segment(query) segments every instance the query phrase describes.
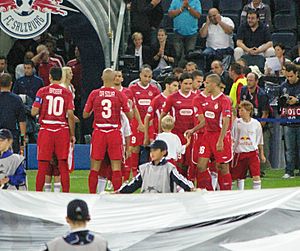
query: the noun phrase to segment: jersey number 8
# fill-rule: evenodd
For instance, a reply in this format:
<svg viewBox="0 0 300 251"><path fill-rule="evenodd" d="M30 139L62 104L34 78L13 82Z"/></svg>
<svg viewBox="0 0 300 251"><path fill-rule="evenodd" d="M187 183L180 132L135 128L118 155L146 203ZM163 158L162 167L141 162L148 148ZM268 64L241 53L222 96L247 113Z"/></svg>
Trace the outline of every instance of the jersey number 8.
<svg viewBox="0 0 300 251"><path fill-rule="evenodd" d="M50 115L61 116L63 114L64 100L62 97L58 96L54 97L50 95L47 95L46 98L49 102L48 103L48 114Z"/></svg>

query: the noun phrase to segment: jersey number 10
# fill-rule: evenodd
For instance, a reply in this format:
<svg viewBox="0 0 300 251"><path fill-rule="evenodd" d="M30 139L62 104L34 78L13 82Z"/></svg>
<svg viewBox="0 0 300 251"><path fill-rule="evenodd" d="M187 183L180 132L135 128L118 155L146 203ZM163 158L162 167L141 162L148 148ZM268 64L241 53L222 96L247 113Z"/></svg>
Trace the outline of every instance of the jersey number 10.
<svg viewBox="0 0 300 251"><path fill-rule="evenodd" d="M46 96L46 98L48 101L48 115L52 115L52 114L56 116L61 116L63 113L64 103L64 99L62 97L58 96L54 97L50 95Z"/></svg>

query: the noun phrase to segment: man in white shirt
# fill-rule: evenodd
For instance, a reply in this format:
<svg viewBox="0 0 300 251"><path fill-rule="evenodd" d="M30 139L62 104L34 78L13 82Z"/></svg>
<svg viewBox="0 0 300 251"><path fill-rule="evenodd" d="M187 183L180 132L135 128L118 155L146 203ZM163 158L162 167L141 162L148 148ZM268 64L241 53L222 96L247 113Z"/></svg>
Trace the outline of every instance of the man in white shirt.
<svg viewBox="0 0 300 251"><path fill-rule="evenodd" d="M213 60L217 59L222 61L222 60L225 55L233 55L234 50L233 49L234 45L232 37L233 32L234 28L234 23L230 18L221 16L219 12L216 8L211 8L208 13L206 23L205 22L200 30L200 34L201 38L206 38L206 48L203 53L206 57L208 61L207 65L209 68Z"/></svg>

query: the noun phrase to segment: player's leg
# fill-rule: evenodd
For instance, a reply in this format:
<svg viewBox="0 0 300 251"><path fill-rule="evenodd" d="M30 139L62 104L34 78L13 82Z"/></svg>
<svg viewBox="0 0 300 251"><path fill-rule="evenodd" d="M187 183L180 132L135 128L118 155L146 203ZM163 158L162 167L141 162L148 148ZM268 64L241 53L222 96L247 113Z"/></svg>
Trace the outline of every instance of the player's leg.
<svg viewBox="0 0 300 251"><path fill-rule="evenodd" d="M38 160L38 170L36 178L36 191L43 191L44 186L45 182L46 171L49 167L50 162L46 160Z"/></svg>
<svg viewBox="0 0 300 251"><path fill-rule="evenodd" d="M200 157L198 161L197 168L198 166L197 188L206 189L209 191L213 191L211 176L209 172L207 167L208 167L209 158L202 158Z"/></svg>
<svg viewBox="0 0 300 251"><path fill-rule="evenodd" d="M257 151L249 153L249 165L250 173L252 177L253 181L253 186L252 184L253 189L261 189L260 169L260 161L259 156Z"/></svg>
<svg viewBox="0 0 300 251"><path fill-rule="evenodd" d="M52 178L52 176L50 175L48 175L47 171L45 177L44 191L47 192L51 192ZM49 167L48 169L50 169ZM50 164L49 165L50 167Z"/></svg>
<svg viewBox="0 0 300 251"><path fill-rule="evenodd" d="M97 189L98 179L98 174L102 161L100 160L96 160L91 158L91 167L88 180L89 188L89 192L92 193L96 193Z"/></svg>
<svg viewBox="0 0 300 251"><path fill-rule="evenodd" d="M231 190L232 188L232 180L229 167L229 163L218 163L220 164L219 166L220 172L218 176L218 181L220 188L220 190Z"/></svg>
<svg viewBox="0 0 300 251"><path fill-rule="evenodd" d="M130 166L132 171L132 175L134 178L137 174L138 167L139 163L139 158L140 146L132 146L132 151L130 159Z"/></svg>

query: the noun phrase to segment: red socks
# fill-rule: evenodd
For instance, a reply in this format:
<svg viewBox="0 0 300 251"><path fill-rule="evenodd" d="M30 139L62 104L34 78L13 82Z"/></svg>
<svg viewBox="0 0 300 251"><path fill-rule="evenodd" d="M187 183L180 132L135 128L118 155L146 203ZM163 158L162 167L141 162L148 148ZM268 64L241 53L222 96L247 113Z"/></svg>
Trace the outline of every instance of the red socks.
<svg viewBox="0 0 300 251"><path fill-rule="evenodd" d="M121 187L122 183L122 172L120 171L113 171L112 176L112 183L115 191L119 189Z"/></svg>
<svg viewBox="0 0 300 251"><path fill-rule="evenodd" d="M132 153L131 156L131 161L130 165L131 164L130 166L132 170L133 176L134 178L137 174L138 165L139 159L139 154L137 153Z"/></svg>
<svg viewBox="0 0 300 251"><path fill-rule="evenodd" d="M44 187L46 171L49 167L50 162L48 161L38 161L38 170L36 178L36 191L43 191L43 187Z"/></svg>
<svg viewBox="0 0 300 251"><path fill-rule="evenodd" d="M208 170L204 171L206 172L202 172L198 171L197 182L197 187L203 189L205 189L209 191L213 191L214 190L212 186L212 181L211 176Z"/></svg>
<svg viewBox="0 0 300 251"><path fill-rule="evenodd" d="M130 170L131 172L130 163L130 159L129 157L126 161L125 159L125 163L123 168L122 171L124 181L125 181L129 180L130 176Z"/></svg>
<svg viewBox="0 0 300 251"><path fill-rule="evenodd" d="M220 188L220 190L231 190L232 188L232 181L231 174L229 173L224 175L223 176L220 172L218 176L218 181Z"/></svg>
<svg viewBox="0 0 300 251"><path fill-rule="evenodd" d="M69 173L68 164L67 160L58 160L58 165L60 172L61 178L62 192L64 192L68 193L70 189L70 177Z"/></svg>
<svg viewBox="0 0 300 251"><path fill-rule="evenodd" d="M95 194L97 190L98 178L98 172L94 170L90 170L88 184L89 182L89 192Z"/></svg>

